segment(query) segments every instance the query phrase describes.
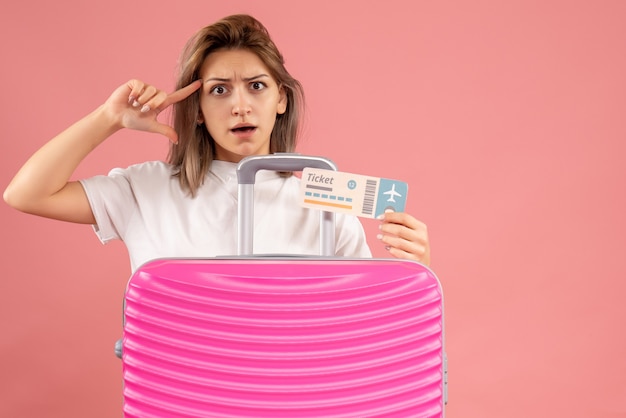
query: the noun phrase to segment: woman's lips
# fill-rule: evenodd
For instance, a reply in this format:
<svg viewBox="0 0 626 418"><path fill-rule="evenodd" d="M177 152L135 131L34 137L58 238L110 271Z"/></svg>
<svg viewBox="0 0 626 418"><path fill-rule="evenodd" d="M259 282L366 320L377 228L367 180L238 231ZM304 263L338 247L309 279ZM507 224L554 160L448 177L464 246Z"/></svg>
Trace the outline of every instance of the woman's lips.
<svg viewBox="0 0 626 418"><path fill-rule="evenodd" d="M244 126L237 126L231 129L231 133L237 137L241 139L246 139L251 137L255 132L257 128L254 126L246 125Z"/></svg>

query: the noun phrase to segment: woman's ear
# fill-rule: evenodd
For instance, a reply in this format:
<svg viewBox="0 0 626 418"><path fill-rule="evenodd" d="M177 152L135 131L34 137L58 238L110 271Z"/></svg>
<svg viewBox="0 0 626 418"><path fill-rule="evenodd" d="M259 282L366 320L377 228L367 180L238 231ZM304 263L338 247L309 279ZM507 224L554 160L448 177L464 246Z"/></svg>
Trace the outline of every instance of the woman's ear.
<svg viewBox="0 0 626 418"><path fill-rule="evenodd" d="M288 99L285 90L283 86L279 86L279 100L277 104L277 114L283 114L286 112Z"/></svg>

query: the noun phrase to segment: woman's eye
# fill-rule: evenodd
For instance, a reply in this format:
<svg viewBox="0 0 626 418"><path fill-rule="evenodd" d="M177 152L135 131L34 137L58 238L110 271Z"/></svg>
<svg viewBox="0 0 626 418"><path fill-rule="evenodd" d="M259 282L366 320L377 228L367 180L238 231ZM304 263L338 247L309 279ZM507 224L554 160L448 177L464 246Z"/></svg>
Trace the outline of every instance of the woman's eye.
<svg viewBox="0 0 626 418"><path fill-rule="evenodd" d="M262 82L252 82L251 85L252 90L258 90L256 91L262 90L267 86Z"/></svg>
<svg viewBox="0 0 626 418"><path fill-rule="evenodd" d="M210 91L211 94L216 95L222 95L226 93L227 92L225 87L223 86L220 85L213 87Z"/></svg>

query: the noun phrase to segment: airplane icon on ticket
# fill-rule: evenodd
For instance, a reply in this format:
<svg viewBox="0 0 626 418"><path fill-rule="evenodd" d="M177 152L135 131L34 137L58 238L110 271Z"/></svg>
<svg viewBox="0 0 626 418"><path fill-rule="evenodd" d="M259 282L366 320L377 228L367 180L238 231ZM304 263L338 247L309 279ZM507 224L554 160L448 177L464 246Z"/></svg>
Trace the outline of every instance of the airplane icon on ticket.
<svg viewBox="0 0 626 418"><path fill-rule="evenodd" d="M396 203L395 198L396 197L402 197L402 195L395 190L395 184L392 184L392 188L389 190L385 192L382 193L385 195L389 195L389 197L387 200L387 202L391 202Z"/></svg>

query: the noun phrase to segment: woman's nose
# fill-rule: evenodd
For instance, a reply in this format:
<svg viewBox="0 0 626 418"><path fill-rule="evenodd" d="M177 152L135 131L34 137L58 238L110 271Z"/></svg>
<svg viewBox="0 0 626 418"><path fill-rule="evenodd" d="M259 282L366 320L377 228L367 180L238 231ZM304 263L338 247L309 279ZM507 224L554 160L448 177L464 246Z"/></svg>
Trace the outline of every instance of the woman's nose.
<svg viewBox="0 0 626 418"><path fill-rule="evenodd" d="M245 92L240 91L233 95L234 101L232 111L233 116L243 116L251 113L250 101L248 97Z"/></svg>

